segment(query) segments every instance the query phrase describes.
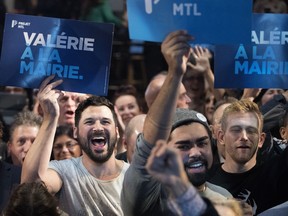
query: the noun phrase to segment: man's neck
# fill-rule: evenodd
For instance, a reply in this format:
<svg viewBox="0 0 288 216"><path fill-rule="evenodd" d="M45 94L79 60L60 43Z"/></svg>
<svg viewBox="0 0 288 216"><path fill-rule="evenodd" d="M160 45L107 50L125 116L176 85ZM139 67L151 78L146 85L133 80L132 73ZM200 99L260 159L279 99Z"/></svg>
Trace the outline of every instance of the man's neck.
<svg viewBox="0 0 288 216"><path fill-rule="evenodd" d="M197 187L198 192L202 193L206 191L207 188L206 183L203 184Z"/></svg>
<svg viewBox="0 0 288 216"><path fill-rule="evenodd" d="M223 162L222 168L225 172L232 173L243 173L248 171L252 169L256 164L256 160L252 159L245 163L246 164L241 164L236 162L232 160L231 161L226 159L224 163Z"/></svg>
<svg viewBox="0 0 288 216"><path fill-rule="evenodd" d="M96 178L102 180L110 180L115 178L118 177L122 170L123 165L124 165L123 161L117 160L113 153L111 156L107 161L103 163L99 163L95 162L92 160L84 153L82 159L83 164L90 174Z"/></svg>

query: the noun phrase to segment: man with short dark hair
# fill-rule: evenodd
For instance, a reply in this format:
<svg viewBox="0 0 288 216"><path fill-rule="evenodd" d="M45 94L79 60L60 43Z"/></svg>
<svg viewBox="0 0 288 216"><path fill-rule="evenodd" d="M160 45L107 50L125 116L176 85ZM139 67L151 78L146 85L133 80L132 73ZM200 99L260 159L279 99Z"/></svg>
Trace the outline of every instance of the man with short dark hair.
<svg viewBox="0 0 288 216"><path fill-rule="evenodd" d="M58 161L53 161L49 162L53 144L54 136L58 123L60 112L58 101L64 96L64 93L55 89L58 85L62 83L62 80L51 82L54 76L50 76L43 81L39 89L38 98L44 114L42 125L36 138L24 161L21 178L21 182L28 182L42 180L47 186L50 193L59 195L59 203L62 210L70 215L110 215L121 216L123 213L120 204L120 194L125 173L129 165L126 163L115 158L114 151L118 135L117 119L113 104L103 97L92 96L81 102L75 112L75 122L74 135L82 149L83 153L81 157Z"/></svg>
<svg viewBox="0 0 288 216"><path fill-rule="evenodd" d="M167 207L170 193L164 185L152 177L148 172L145 167L147 160L158 140L163 140L168 143L167 145L178 149L181 154L186 173L190 181L198 190L200 194L205 194L212 199L221 199L226 200L226 197L212 190L206 182L206 176L207 170L212 164L211 133L206 119L202 114L186 109L178 109L175 115L176 106L182 79L185 72L191 49L189 42L192 38L187 32L181 30L170 33L162 43L162 52L169 66L169 71L162 87L156 99L150 107L144 123L143 133L138 135L136 147L132 163L126 172L121 197L121 201L123 209L125 215L174 215L176 214ZM205 199L205 202L200 205L195 205L195 209L196 215L218 215L209 201ZM173 189L178 191L177 196L182 197L188 189L190 185L185 184L178 188Z"/></svg>

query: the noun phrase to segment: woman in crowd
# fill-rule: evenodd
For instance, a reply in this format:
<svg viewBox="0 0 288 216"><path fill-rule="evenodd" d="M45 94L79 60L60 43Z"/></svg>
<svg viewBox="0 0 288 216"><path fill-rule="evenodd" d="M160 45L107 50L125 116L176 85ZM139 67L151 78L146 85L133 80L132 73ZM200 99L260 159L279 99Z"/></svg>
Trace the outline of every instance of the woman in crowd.
<svg viewBox="0 0 288 216"><path fill-rule="evenodd" d="M116 114L117 112L118 121L119 125L118 126L120 135L120 139L121 141L123 133L125 129L125 128L133 117L140 114L145 113L144 102L144 101L139 95L136 88L132 85L122 85L118 87L118 88L114 93L113 98L112 96L112 101L115 106ZM124 147L120 144L122 142L120 141L117 147L117 153L119 153L125 151Z"/></svg>
<svg viewBox="0 0 288 216"><path fill-rule="evenodd" d="M80 146L77 141L73 137L73 129L71 125L62 125L58 126L56 131L53 145L52 156L51 158L57 160L61 160L68 159L74 157L78 157L82 155L82 151Z"/></svg>

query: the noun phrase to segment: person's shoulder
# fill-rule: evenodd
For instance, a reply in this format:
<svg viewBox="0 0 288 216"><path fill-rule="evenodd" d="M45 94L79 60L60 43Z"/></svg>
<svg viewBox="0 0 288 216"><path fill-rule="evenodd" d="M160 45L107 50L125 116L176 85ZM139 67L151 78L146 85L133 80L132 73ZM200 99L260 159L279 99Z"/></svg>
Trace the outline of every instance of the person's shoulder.
<svg viewBox="0 0 288 216"><path fill-rule="evenodd" d="M123 166L123 170L125 170L125 171L129 168L130 164L124 161L123 160L124 165Z"/></svg>
<svg viewBox="0 0 288 216"><path fill-rule="evenodd" d="M56 167L54 166L61 167L70 168L74 167L78 167L82 160L80 159L83 157L71 157L73 158L62 160L53 160L49 162L49 167Z"/></svg>
<svg viewBox="0 0 288 216"><path fill-rule="evenodd" d="M220 194L227 198L231 198L233 197L231 193L226 189L225 188L215 184L208 182L206 182L206 186L211 189L211 190Z"/></svg>
<svg viewBox="0 0 288 216"><path fill-rule="evenodd" d="M1 172L10 172L17 173L21 173L21 168L20 166L16 166L12 164L8 163L4 161L0 161L0 168Z"/></svg>
<svg viewBox="0 0 288 216"><path fill-rule="evenodd" d="M271 208L259 214L259 216L269 216L278 214L276 215L278 216L286 216L288 211L288 201L285 202L281 204Z"/></svg>
<svg viewBox="0 0 288 216"><path fill-rule="evenodd" d="M123 163L121 166L121 173L124 174L125 174L128 169L130 166L130 164L122 160L117 160L122 163Z"/></svg>

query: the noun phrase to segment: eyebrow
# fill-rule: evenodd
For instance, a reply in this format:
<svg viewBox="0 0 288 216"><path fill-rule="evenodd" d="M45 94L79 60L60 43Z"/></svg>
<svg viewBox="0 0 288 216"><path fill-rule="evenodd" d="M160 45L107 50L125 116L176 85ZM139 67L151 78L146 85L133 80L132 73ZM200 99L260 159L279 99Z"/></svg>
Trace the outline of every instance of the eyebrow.
<svg viewBox="0 0 288 216"><path fill-rule="evenodd" d="M246 126L240 125L233 125L229 128L243 128L248 129L246 128L250 129L254 129L258 130L258 127L253 126L249 125L244 125Z"/></svg>
<svg viewBox="0 0 288 216"><path fill-rule="evenodd" d="M204 141L209 140L209 137L208 136L205 136L198 138L194 141L188 140L180 140L175 143L176 145L179 144L177 145L185 144L189 144L198 143Z"/></svg>

